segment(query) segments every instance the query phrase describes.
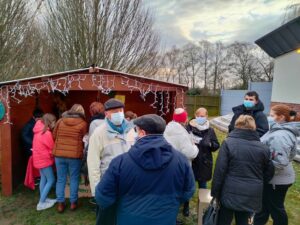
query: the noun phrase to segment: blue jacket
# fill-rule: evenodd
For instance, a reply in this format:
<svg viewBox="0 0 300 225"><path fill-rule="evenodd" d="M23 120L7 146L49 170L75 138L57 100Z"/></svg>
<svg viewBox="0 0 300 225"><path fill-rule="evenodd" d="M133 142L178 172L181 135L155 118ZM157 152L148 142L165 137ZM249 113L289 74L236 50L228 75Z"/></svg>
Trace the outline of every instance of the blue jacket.
<svg viewBox="0 0 300 225"><path fill-rule="evenodd" d="M173 149L171 145L164 139L162 135L149 135L138 140L134 146L128 152L121 155L112 160L108 169L99 183L96 188L96 201L100 208L107 208L117 201L117 225L175 225L180 204L186 201L192 197L195 190L195 184L192 170L186 158L179 152Z"/></svg>

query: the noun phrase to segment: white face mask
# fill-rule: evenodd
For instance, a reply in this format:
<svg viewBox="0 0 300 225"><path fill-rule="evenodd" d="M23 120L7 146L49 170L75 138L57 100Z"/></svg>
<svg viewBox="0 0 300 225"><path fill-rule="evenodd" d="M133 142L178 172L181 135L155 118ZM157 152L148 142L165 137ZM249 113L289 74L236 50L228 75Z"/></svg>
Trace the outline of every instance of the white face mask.
<svg viewBox="0 0 300 225"><path fill-rule="evenodd" d="M118 112L116 113L112 113L111 116L111 121L114 125L118 126L122 124L124 119L124 113L122 112Z"/></svg>

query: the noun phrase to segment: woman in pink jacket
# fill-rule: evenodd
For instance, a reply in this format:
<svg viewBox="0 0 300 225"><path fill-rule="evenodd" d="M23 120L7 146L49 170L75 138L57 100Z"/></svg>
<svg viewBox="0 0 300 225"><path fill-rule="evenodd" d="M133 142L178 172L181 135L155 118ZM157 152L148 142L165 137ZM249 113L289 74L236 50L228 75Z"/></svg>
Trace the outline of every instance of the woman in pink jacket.
<svg viewBox="0 0 300 225"><path fill-rule="evenodd" d="M33 161L34 167L40 170L41 177L40 184L40 199L37 208L38 211L50 208L56 203L56 200L47 198L48 193L55 182L55 179L52 167L54 163L54 158L52 154L52 151L54 147L54 141L51 132L55 125L56 119L54 115L50 114L45 114L42 119L37 121L33 129L34 134L32 152L33 150Z"/></svg>

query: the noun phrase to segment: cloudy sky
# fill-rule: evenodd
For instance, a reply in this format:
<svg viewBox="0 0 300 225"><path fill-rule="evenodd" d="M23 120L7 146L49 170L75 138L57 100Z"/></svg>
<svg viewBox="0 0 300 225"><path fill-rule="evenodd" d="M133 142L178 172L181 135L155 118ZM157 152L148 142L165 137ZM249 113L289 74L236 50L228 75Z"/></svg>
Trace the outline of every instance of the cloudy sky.
<svg viewBox="0 0 300 225"><path fill-rule="evenodd" d="M204 39L211 41L221 41L228 43L235 41L248 41L253 43L255 40L280 26L284 16L285 8L292 3L299 3L300 0L144 0L146 7L150 7L155 17L155 27L161 35L163 44L168 48L174 45L180 46L189 41L196 41Z"/></svg>

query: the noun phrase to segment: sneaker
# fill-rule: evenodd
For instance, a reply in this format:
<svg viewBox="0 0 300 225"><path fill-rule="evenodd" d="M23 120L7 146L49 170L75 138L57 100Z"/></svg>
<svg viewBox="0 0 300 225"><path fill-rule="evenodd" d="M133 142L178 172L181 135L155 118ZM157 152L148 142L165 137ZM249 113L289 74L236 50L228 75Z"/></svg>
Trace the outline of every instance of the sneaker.
<svg viewBox="0 0 300 225"><path fill-rule="evenodd" d="M47 201L39 203L38 203L37 207L37 211L39 211L47 209L53 207L55 203L51 202L45 202Z"/></svg>
<svg viewBox="0 0 300 225"><path fill-rule="evenodd" d="M90 198L89 203L95 205L97 204L95 198Z"/></svg>
<svg viewBox="0 0 300 225"><path fill-rule="evenodd" d="M36 178L34 182L35 186L39 186L40 182L40 178L37 178L37 180Z"/></svg>
<svg viewBox="0 0 300 225"><path fill-rule="evenodd" d="M54 204L58 201L56 199L46 198L45 202L54 203Z"/></svg>

